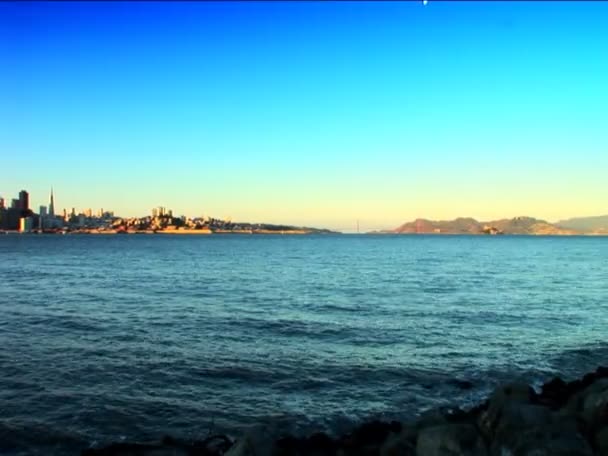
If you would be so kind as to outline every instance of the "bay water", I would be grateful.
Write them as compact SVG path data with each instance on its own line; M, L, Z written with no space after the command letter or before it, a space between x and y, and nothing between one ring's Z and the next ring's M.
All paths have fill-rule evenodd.
M0 235L0 454L78 454L79 449L119 441L156 440L166 434L188 439L202 439L210 432L237 435L250 425L264 424L275 433L343 432L370 418L409 420L429 408L449 405L472 406L501 381L520 379L537 385L557 375L570 379L608 362L608 237L335 235L220 235L198 236L156 235L10 235Z

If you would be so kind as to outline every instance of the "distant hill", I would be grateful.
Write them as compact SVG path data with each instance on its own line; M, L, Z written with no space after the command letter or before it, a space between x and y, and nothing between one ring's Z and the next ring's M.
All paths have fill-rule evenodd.
M602 234L604 233L608 234L608 215L602 215L604 216L580 217L567 219L557 222L556 225L564 228L585 232Z
M547 235L564 235L583 234L573 229L555 225L543 220L538 219L531 217L516 217L514 218L482 222L471 218L457 218L453 220L445 221L436 221L424 219L418 219L406 223L393 230L384 231L386 233L411 234L510 234Z
M435 221L424 219L417 219L411 222L405 223L391 232L398 233L441 233L464 234L481 234L483 231L483 227L479 222L472 218L458 218L451 221Z
M559 235L568 235L579 234L575 230L559 227L546 221L537 219L532 217L517 217L510 219L504 219L493 221L483 223L493 227L505 234L516 234Z

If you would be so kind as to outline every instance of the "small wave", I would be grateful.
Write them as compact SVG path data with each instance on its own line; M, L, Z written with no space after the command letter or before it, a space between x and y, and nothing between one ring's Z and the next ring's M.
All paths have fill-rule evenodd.
M368 310L359 305L355 306L341 305L328 303L324 303L316 307L317 310L322 312L325 311L342 313L340 312L349 313L357 313L362 311L366 311Z

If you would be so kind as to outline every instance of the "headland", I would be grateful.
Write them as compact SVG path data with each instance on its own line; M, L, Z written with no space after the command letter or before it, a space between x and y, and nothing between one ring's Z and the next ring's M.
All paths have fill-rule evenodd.
M526 216L487 221L479 221L470 217L461 217L451 220L431 220L419 218L401 225L393 229L387 230L375 231L369 234L448 234L485 235L557 235L561 236L582 235L608 235L608 216L583 218L565 220L555 223L550 223L544 220Z

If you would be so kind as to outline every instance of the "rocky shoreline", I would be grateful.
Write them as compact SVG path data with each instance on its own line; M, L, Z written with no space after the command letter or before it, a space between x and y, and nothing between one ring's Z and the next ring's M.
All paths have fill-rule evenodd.
M247 433L236 440L224 435L213 435L201 441L185 442L168 437L155 444L118 443L103 448L82 450L81 456L268 456L327 456L331 455L434 456L524 456L608 456L608 367L600 367L595 371L569 383L556 377L537 390L524 383L513 383L500 386L483 402L471 409L447 408L428 411L412 422L388 422L374 421L362 424L350 433L335 438L322 432L305 437L285 436L278 439L268 438L262 428Z

